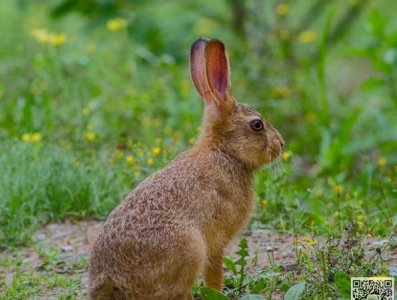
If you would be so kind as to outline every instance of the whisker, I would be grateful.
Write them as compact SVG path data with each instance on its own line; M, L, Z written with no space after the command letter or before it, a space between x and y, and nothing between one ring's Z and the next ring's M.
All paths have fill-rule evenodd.
M278 161L279 161L279 164L285 173L287 170L287 169L283 160L283 159L280 158Z
M273 164L273 168L275 176L276 177L278 177L280 173L280 169L278 164L278 160L275 160Z

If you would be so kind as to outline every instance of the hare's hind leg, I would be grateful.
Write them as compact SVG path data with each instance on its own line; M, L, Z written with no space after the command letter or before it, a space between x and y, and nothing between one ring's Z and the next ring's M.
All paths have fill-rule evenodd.
M221 291L222 290L223 282L223 250L219 250L214 252L217 254L212 254L212 253L208 255L208 260L205 267L204 275L204 279L207 286L214 289Z
M92 300L105 300L112 299L113 287L113 286L112 282L108 279L101 276L98 277L91 285L90 283L89 292L89 299Z
M171 255L166 259L162 269L166 271L159 276L159 290L162 293L157 295L159 299L192 300L192 288L198 276L204 269L206 258L206 247L200 232L193 230L189 230L189 232L179 232L179 242L170 246L170 251Z

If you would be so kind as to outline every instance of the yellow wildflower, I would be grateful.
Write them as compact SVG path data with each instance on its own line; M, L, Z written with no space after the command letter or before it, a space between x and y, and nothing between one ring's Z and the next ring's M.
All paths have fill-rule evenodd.
M153 155L158 156L161 152L161 151L160 147L156 147L152 149L152 151Z
M264 199L261 201L262 206L266 206L264 207L268 206L268 200Z
M135 164L135 160L133 156L129 155L126 157L126 160L129 165L133 165Z
M338 184L334 185L334 192L338 194L342 194L344 190L344 188L341 184Z
M37 41L55 46L59 46L63 45L66 41L66 35L62 33L58 34L50 32L45 29L34 29L31 34Z
M283 159L287 161L292 157L292 152L290 151L285 151L287 152L283 152L282 155Z
M92 131L88 131L85 133L85 137L87 141L91 142L95 140L96 138L96 134Z
M135 171L134 174L135 177L140 177L141 176L141 172L139 171Z
M299 251L300 255L305 256L307 256L307 252L303 249L299 249Z
M360 214L356 216L357 221L363 221L364 217L362 214Z
M49 37L49 33L44 29L36 29L32 30L31 34L36 40L40 42L45 43L47 42Z
M193 145L195 142L195 138L193 137L194 138L190 138L188 142L190 142L188 143Z
M21 138L23 142L37 143L41 141L42 139L42 135L39 133L24 133Z
M357 221L357 223L356 223L359 229L362 229L364 224L362 221Z
M106 26L110 31L119 31L124 29L128 26L128 22L126 19L122 18L115 18L107 21Z
M301 32L298 37L300 43L304 44L313 42L317 37L317 33L315 31L311 30L308 30Z
M66 35L64 34L53 34L50 40L49 39L49 44L51 44L55 46L60 46L64 44L66 40Z
M150 157L147 159L147 164L150 166L154 164L154 159Z
M42 139L42 135L39 133L33 133L31 136L31 142L34 143L40 142Z
M286 227L287 226L283 223L280 223L278 226L279 229L284 230Z
M317 241L306 236L301 239L306 242L311 246L315 246L313 245L317 244Z
M26 142L30 142L31 140L31 134L27 133L24 133L21 138L22 140L22 141Z
M289 7L288 5L284 3L280 3L276 8L276 13L281 16L283 16L287 15L289 11Z
M380 157L377 162L377 164L381 167L385 167L387 163L387 161L385 157Z

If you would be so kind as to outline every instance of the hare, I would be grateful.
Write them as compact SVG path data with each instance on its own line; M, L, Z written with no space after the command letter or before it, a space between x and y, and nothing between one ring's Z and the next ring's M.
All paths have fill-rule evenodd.
M231 93L228 57L223 44L220 40L199 38L191 47L190 66L192 80L205 105L202 131L193 147L175 158L168 166L149 177L136 187L110 214L93 246L89 272L89 298L94 299L141 299L145 300L160 299L192 299L191 289L198 276L202 273L207 286L218 290L222 290L223 278L222 262L225 248L243 226L249 217L253 201L253 172L264 164L272 161L280 155L284 142L280 134L257 112L249 106L237 102Z

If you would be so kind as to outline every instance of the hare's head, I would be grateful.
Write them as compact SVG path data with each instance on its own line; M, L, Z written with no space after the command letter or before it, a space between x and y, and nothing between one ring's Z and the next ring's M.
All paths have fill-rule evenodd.
M205 104L205 111L203 123L203 130L197 144L205 144L218 149L240 161L250 168L255 169L266 163L270 162L280 155L284 144L284 140L276 129L259 113L247 105L238 103L232 95L230 87L230 69L227 55L223 42L216 40L198 39L191 47L190 67L192 80L197 90L204 100Z

